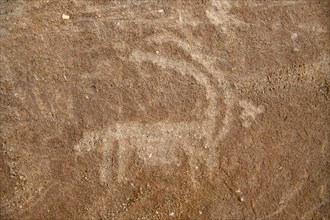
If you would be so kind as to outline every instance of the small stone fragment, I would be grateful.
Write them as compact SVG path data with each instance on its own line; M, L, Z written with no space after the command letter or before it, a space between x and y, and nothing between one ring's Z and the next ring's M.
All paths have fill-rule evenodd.
M169 215L170 217L174 217L175 215L174 211L173 213L172 211Z
M65 14L62 14L62 19L66 20L70 19L70 16Z
M294 40L298 38L298 34L297 33L293 33L291 36L291 39Z

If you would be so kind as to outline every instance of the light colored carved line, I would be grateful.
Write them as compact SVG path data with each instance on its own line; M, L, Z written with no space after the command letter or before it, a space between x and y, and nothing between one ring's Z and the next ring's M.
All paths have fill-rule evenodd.
M150 53L146 53L139 51L134 51L131 55L131 59L136 62L141 63L145 61L149 61L164 68L170 68L175 70L179 72L184 75L189 75L193 77L200 83L205 87L208 101L209 101L209 105L206 111L206 114L209 118L203 122L203 126L202 131L204 135L207 139L207 145L212 145L211 141L212 141L211 135L213 130L215 130L216 122L215 118L217 117L215 113L217 110L216 92L212 86L211 87L210 81L207 77L197 71L195 67L189 63L184 61L178 61L172 60L159 56Z
M188 74L192 76L205 87L209 104L206 114L209 118L203 124L202 132L205 138L206 136L206 147L209 147L210 151L207 161L207 166L210 170L211 177L214 169L218 164L218 160L216 154L216 146L219 142L219 141L224 139L230 129L232 118L231 112L233 107L234 101L234 97L229 85L221 74L217 74L215 70L209 62L200 58L204 55L200 53L195 54L191 54L194 60L203 65L212 76L217 80L219 85L224 89L224 93L225 97L224 101L227 106L223 122L224 124L222 128L218 133L215 139L212 138L212 132L216 130L217 108L216 93L210 83L210 79L209 79L201 73L195 70L194 66L184 61L179 61L179 62L161 57L153 54L136 51L132 53L131 59L133 57L135 61L139 62L148 61L152 62L164 68L171 68L180 72L184 75ZM187 44L182 42L181 44L189 51L186 47L191 47Z
M257 115L258 115L264 112L264 107L262 106L255 106L250 102L246 100L240 100L239 103L240 106L244 109L241 114L240 117L243 121L242 125L246 128L250 127L252 124L256 119Z
M103 6L105 5L99 6L87 6L87 8L86 12L89 13L94 13L92 12L99 13L106 12L114 10L123 9L130 9L132 7L137 7L144 4L149 3L151 2L149 1L138 1L138 3L135 3L134 0L131 4L127 4L111 6Z
M139 123L131 122L127 123L120 123L116 125L114 130L110 129L109 128L105 136L106 139L111 139L119 141L118 158L118 181L123 181L125 176L126 164L125 151L128 150L124 147L125 143L125 139L130 138L135 138L144 139L147 135L149 142L153 137L157 137L157 139L161 136L165 138L170 138L176 135L178 139L182 135L183 135L190 131L197 133L203 128L198 122L187 123L183 122L177 123L161 122L153 124L145 125ZM107 178L106 176L109 169L111 165L107 159L103 161L102 169L100 175L101 181L106 182ZM110 154L110 149L106 149L109 147L104 144L104 150L109 151L102 153L106 155ZM194 165L191 165L192 169L192 174L194 171ZM192 179L196 182L193 175ZM190 159L194 159L193 155ZM142 147L144 145L138 145Z
M320 33L318 34L325 33L329 33L329 28L327 26L323 26L319 24L314 24L306 23L302 23L304 24L299 24L298 26L301 30L309 32ZM282 29L284 29L283 27Z
M100 179L101 183L107 183L108 179L109 170L111 169L112 163L112 157L111 150L110 146L113 144L113 138L107 136L103 138L102 154L103 158L103 162L101 166L100 173Z
M206 15L211 23L216 26L221 26L221 27L224 31L228 30L230 26L237 26L241 25L244 26L248 25L247 23L242 20L238 19L235 15L230 13L231 8L232 8L235 3L234 1L222 0L221 1L217 0L212 0L211 4L212 6L207 10L206 11Z
M210 79L197 71L194 66L184 61L177 62L172 60L160 57L155 57L155 55L146 53L138 52L134 52L130 58L134 61L140 63L144 61L149 61L154 63L164 68L171 68L179 72L184 75L188 74L195 78L195 79L205 87L207 94L207 98L210 99L207 114L209 119L201 125L195 125L187 123L183 123L174 125L168 125L168 123L164 122L151 126L147 127L133 123L117 124L115 131L109 130L106 136L110 136L116 138L120 141L120 139L126 138L131 135L141 135L141 129L145 130L152 129L159 129L163 128L169 130L180 130L184 132L194 127L203 133L207 140L207 144L210 145L214 143L210 135L215 127L217 101L216 100L216 93L212 87L210 81ZM118 158L119 162L125 160L124 155L124 149L119 148L118 153ZM125 166L118 166L118 179L121 180L123 176L123 172L125 171ZM226 85L226 81L222 79L220 75L215 74L216 78L219 82L219 85ZM225 125L229 123L228 117L228 113L224 121ZM218 136L217 139L218 140L225 136L225 132L222 132L222 135ZM209 167L214 164L208 162L207 166ZM209 153L214 154L214 150L212 146L213 151ZM227 113L232 109L228 108ZM226 102L231 104L230 100ZM213 156L215 159L215 155L211 155L213 159ZM230 93L224 93L228 95Z
M146 15L151 12L155 12L162 13L158 10L163 10L162 8L149 10L146 12L141 14L141 12L138 14L134 12L137 10L130 10L133 8L142 6L152 2L148 1L141 2L129 4L110 6L86 6L87 10L86 10L81 13L95 13L97 17L79 17L74 20L79 21L88 21L92 20L103 21L118 21L127 22L140 23L154 25L156 24L153 22L161 23L165 23L163 24L169 23L169 16L168 15L164 20L164 16L161 16L157 19L145 19L140 16ZM170 20L175 21L174 15L170 19Z
M176 123L160 122L153 124L145 125L138 123L130 122L132 123L122 123L117 125L117 129L116 136L118 138L124 138L136 136L142 136L146 134L145 131L152 131L162 135L163 136L167 136L167 133L169 137L173 136L173 134L177 134L191 130L192 131L197 131L203 127L197 123L193 122L187 123L182 122Z
M282 7L295 6L299 4L305 4L306 2L305 0L299 1L300 0L289 1L286 0L282 1L274 3L255 3L248 5L249 7L256 8L260 8L264 9L265 8L278 7Z
M183 41L174 35L170 33L164 33L166 34L151 37L147 39L148 41L161 43L168 42L176 43L180 47L189 53L195 61L199 63L205 67L209 72L218 82L221 86L223 90L224 94L224 100L226 107L225 117L223 121L224 124L216 139L215 138L215 143L217 143L225 138L230 129L230 127L232 120L232 115L231 113L234 105L235 97L230 87L229 83L225 80L224 76L217 71L213 68L213 64L216 60L216 56L211 56L200 52L201 48L193 44L189 44Z
M77 155L81 155L83 153L88 152L95 149L95 142L96 140L100 140L100 138L102 135L102 133L96 132L88 132L90 133L85 133L84 132L83 137L79 142L79 143L74 146L74 150L76 151Z
M154 26L162 26L179 27L179 24L176 23L177 19L173 14L173 16L169 16L165 18L159 17L161 18L150 19L146 19L142 18L138 19L134 17L129 17L125 16L119 17L114 17L106 16L98 18L91 18L83 17L75 19L74 21L79 22L88 22L93 20L94 22L94 19L97 24L99 23L110 22L116 22L117 24L118 25L127 23L131 23L147 25Z
M225 115L223 122L224 124L216 139L215 138L215 143L217 143L225 138L229 131L231 126L232 118L232 111L234 106L235 98L234 94L231 90L231 88L229 84L225 79L223 75L216 70L215 69L212 64L207 61L207 59L202 59L198 58L200 57L199 55L203 56L203 54L196 54L192 53L192 58L197 62L203 65L214 78L216 79L223 90L224 96L224 102L226 106L226 110Z

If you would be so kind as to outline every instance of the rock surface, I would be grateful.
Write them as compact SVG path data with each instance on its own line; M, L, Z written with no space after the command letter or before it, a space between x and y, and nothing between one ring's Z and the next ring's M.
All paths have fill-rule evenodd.
M0 219L329 219L329 48L329 18L330 2L326 0L204 0L199 1L121 0L56 0L52 1L0 0L0 147Z

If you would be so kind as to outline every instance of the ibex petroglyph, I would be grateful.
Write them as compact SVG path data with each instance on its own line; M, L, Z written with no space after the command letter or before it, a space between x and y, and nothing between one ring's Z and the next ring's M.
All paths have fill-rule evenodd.
M102 182L107 182L109 173L112 169L112 160L113 156L112 151L114 143L118 143L118 181L124 180L129 152L133 151L148 165L159 165L174 164L180 162L175 153L177 149L181 149L188 155L191 175L193 182L196 182L195 177L195 172L199 162L204 162L210 175L218 165L218 157L216 147L219 143L226 135L229 130L231 118L232 99L232 95L227 84L223 79L220 74L211 74L216 83L212 83L212 79L192 64L182 60L178 61L166 58L153 54L136 51L131 54L130 60L139 64L146 61L151 62L160 67L172 69L184 75L188 75L192 77L205 88L207 103L204 120L202 121L170 123L165 121L161 122L145 124L141 124L134 122L116 123L116 125L98 133L92 133L86 134L81 142L75 146L75 150L80 154L86 151L93 150L93 142L98 141L102 143L103 153L103 162L100 173L100 178ZM220 92L224 96L222 102L226 104L225 108L220 108L218 103ZM222 119L222 128L217 128L219 119L221 114L225 115Z

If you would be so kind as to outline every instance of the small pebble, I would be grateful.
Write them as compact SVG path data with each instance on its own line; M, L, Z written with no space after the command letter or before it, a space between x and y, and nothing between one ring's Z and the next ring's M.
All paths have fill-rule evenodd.
M297 33L293 33L291 36L292 41L293 40L297 39L298 35Z
M62 19L66 20L70 19L70 16L65 14L62 14Z
M175 213L173 212L172 211L169 215L170 217L174 217Z

